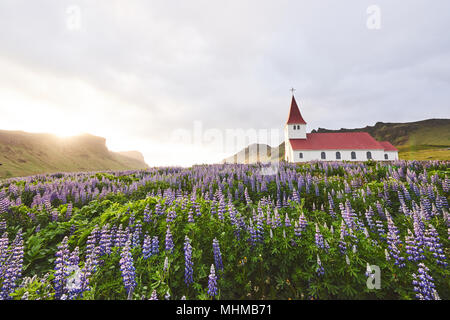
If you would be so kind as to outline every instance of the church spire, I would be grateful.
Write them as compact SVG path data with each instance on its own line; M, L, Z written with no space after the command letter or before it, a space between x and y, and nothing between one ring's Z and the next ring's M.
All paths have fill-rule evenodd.
M287 122L287 124L306 124L306 123L301 114L298 106L293 93L292 91L292 100L289 115Z

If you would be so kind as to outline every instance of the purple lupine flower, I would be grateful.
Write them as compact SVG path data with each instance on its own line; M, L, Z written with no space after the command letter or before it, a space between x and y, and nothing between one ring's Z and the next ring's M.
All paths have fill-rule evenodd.
M114 247L116 247L121 248L123 245L123 241L122 243L123 234L122 236L123 230L122 225L121 223L117 229L117 232L114 237Z
M319 257L319 255L317 255L317 265L316 272L318 276L322 276L324 273L324 269L322 265L321 261Z
M285 226L287 227L291 227L291 224L288 213L286 213L285 218Z
M58 251L56 252L55 269L55 276L53 281L54 285L55 293L55 299L60 299L65 294L67 294L67 290L66 286L67 278L69 275L68 267L71 265L70 260L70 252L68 248L68 239L66 236L58 247Z
M224 220L224 214L226 211L226 206L224 201L222 200L224 199L220 199L219 201L218 210L218 216L219 220Z
M193 216L193 212L191 208L188 213L188 221L189 223L193 223L195 222Z
M145 223L149 223L151 222L152 214L149 208L149 205L147 204L144 210L144 221Z
M250 218L250 224L249 222L248 230L250 234L250 243L252 246L256 245L258 239L255 228L254 228L252 220Z
M152 255L157 255L159 252L159 241L158 236L154 236L152 240Z
M19 230L11 246L11 250L8 250L8 242L7 233L5 232L1 240L0 247L0 262L4 261L0 265L0 279L3 278L2 286L0 289L0 300L7 300L11 299L10 294L14 291L17 286L17 281L20 277L22 273L24 251L23 253L23 241L22 234L21 230Z
M398 266L400 268L405 267L405 263L404 262L405 258L401 256L400 252L399 247L402 243L399 236L399 232L392 219L389 215L387 215L388 223L388 229L387 240L389 252L395 261L394 264Z
M302 232L305 230L308 224L308 222L305 217L303 211L299 217L299 231Z
M128 213L129 215L130 213L130 217L128 223L128 225L131 229L135 223L135 216L134 212L132 212L131 215L130 212L130 208L127 208L127 215Z
M174 245L172 235L170 231L170 227L168 225L167 228L165 242L165 250L170 252L171 254L173 251Z
M7 268L7 264L5 263L8 259L9 250L8 249L9 244L8 233L6 232L5 231L0 239L0 279L4 279Z
M325 242L323 236L320 232L318 225L316 223L315 227L316 227L315 239L315 243L318 248L323 249L327 251L329 248L328 244Z
M98 230L97 225L92 231L88 237L86 243L86 256L89 256L93 254L96 247L97 242L96 238L96 234Z
M0 219L0 233L2 233L6 231L7 227L6 221L4 219Z
M251 205L252 203L252 201L248 193L248 189L246 188L245 187L244 195L246 202L247 205Z
M58 212L57 210L53 210L51 213L51 220L54 222L58 221Z
M127 294L127 298L130 299L133 292L137 284L135 278L135 269L133 263L133 258L131 252L131 244L128 240L121 252L121 258L119 262L123 281Z
M175 210L169 210L169 212L167 214L166 220L167 224L168 224L176 219L177 215Z
M418 262L416 261L424 260L425 256L423 255L423 251L422 246L419 245L418 241L412 232L408 229L408 234L405 238L405 244L406 252L408 255L408 260Z
M70 266L75 266L77 267L79 263L79 255L80 253L78 245L72 252L69 258L69 262Z
M217 277L215 273L214 264L211 265L210 274L208 280L208 290L207 292L210 297L214 297L217 296L218 292L217 283Z
M73 207L72 203L70 203L67 205L66 218L67 220L71 220L70 219L72 215Z
M347 248L347 244L344 237L344 232L341 231L340 234L340 240L338 245L340 250L340 252L342 255L346 254Z
M416 298L423 300L435 300L439 299L435 287L433 278L429 274L429 270L423 263L419 263L418 267L419 266L417 274L413 274L413 280L414 290L416 293Z
M264 230L262 217L261 215L257 215L256 220L256 231L257 241L259 242L263 242L264 240Z
M148 235L146 234L144 238L143 247L143 255L144 259L147 259L152 256L152 238Z
M192 283L194 282L193 279L193 271L192 252L192 248L190 240L187 235L186 237L185 235L184 251L185 261L185 282L188 286Z
M366 210L365 215L368 225L371 230L373 230L375 229L375 225L373 221L373 215L374 215L372 207L369 206L369 208L370 209Z
M153 291L149 300L158 300L158 298L156 290L153 290Z
M137 221L135 225L134 231L132 237L132 246L133 248L141 245L141 239L140 241L142 230L142 225L140 221Z
M109 231L109 227L110 226L107 225L103 226L101 231L99 243L100 251L100 255L109 255L111 252L111 235Z
M447 266L446 257L441 244L439 236L436 230L433 225L430 224L428 229L425 232L424 241L425 247L427 247L430 252L432 252L433 257L436 259L436 263L443 266L444 268Z
M217 270L219 271L223 270L223 265L221 253L218 240L215 237L213 240L213 250L215 265Z
M271 227L280 227L282 224L280 216L276 207L274 210L273 222L273 226Z
M384 237L386 234L383 223L381 221L377 220L376 219L376 223L377 231L382 241L383 240L384 242L385 238Z

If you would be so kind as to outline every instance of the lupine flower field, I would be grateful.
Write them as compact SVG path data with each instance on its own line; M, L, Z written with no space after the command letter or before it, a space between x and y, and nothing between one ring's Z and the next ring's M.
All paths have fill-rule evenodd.
M155 168L139 171L117 172L95 172L43 175L0 181L0 299L135 299L139 300L188 299L446 299L450 299L449 246L449 161L402 161L379 163L370 161L363 163L315 162L297 165L281 163L276 174L267 175L262 164L248 165L228 164L195 166L191 168ZM372 266L379 266L380 288L369 288L367 284L375 277Z

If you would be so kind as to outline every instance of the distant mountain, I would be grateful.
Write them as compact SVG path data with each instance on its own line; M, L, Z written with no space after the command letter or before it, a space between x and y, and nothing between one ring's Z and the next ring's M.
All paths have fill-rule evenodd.
M145 162L144 156L138 151L124 151L120 152L116 152L119 154L130 158L133 159L137 160L141 162Z
M61 138L52 134L40 133L28 133L20 131L8 131L0 130L0 178L31 175L35 174L59 172L86 171L117 170L142 169L148 167L144 160L143 155L136 151L126 152L113 152L107 149L106 144L106 139L88 134L84 134L77 136L66 138Z
M337 130L332 130L321 128L311 131L312 133L319 132L367 132L373 136L377 141L390 141L393 145L399 149L399 155L400 159L416 160L431 160L435 159L446 160L450 160L450 119L429 119L421 121L405 123L388 123L378 122L373 126L367 126L363 128L348 129L344 128ZM249 156L249 146L235 155L224 160L224 162L233 163L238 159L237 155L241 156L245 155L245 163L254 163L256 156ZM260 162L268 162L270 155L275 154L279 151L280 160L284 158L284 142L272 149L269 145L267 153L269 157L261 157Z

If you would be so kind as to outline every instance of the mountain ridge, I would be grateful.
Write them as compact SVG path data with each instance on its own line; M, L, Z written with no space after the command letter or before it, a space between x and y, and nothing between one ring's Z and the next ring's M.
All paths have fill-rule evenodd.
M112 152L107 147L105 138L86 133L70 137L62 138L50 133L30 133L23 131L14 131L0 130L0 178L4 178L46 173L84 171L120 170L141 169L148 168L143 156L138 151Z

